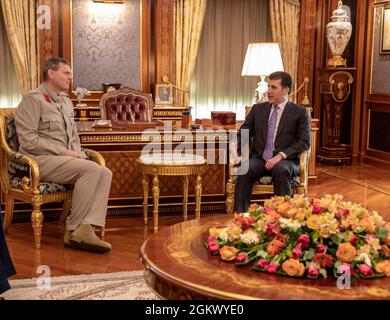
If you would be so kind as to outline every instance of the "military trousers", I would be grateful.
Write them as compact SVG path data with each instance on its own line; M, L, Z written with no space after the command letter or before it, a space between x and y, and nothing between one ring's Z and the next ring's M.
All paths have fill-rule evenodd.
M75 230L79 225L88 224L100 227L104 227L107 213L107 206L112 177L112 173L109 169L89 160L70 157L68 156L35 156L40 170L40 177L42 182L53 182L63 184L74 184L71 208L71 213L66 219L66 230Z

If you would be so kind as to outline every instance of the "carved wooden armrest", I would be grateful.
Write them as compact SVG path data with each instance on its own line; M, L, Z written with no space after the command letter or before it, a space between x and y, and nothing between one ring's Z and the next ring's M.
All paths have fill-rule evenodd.
M39 185L40 177L39 168L35 160L19 152L12 151L8 153L8 158L15 162L20 164L27 165L29 168L30 177L26 176L22 178L21 184L24 191L30 193L39 194Z
M91 149L83 149L87 155L89 160L93 161L100 165L101 166L105 167L105 161L103 157L100 153L95 151Z

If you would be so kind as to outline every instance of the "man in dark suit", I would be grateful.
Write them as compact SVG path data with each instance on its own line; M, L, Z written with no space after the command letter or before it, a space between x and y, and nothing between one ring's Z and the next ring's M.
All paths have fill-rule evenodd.
M1 213L0 215L0 294L4 292L10 288L7 277L8 278L15 274L15 270L9 254L3 231L3 227ZM0 299L1 301L1 296Z
M246 212L250 204L253 183L262 176L271 175L273 180L275 195L283 196L292 194L291 183L292 176L299 174L299 153L310 148L310 138L311 124L309 110L288 101L288 95L291 91L292 85L292 78L288 73L279 71L268 75L268 102L253 105L251 110L240 129L238 135L238 153L241 154L241 145L249 144L249 139L244 139L248 134L243 134L245 129L249 133L249 138L253 138L248 165L243 165L240 170L235 189L235 212ZM235 160L240 162L240 157Z

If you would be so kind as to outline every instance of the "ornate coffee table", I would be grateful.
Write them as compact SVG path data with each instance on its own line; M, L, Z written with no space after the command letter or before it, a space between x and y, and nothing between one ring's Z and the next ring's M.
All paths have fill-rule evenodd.
M180 223L162 229L156 234L147 239L141 249L140 255L145 267L145 279L149 286L158 294L164 298L171 299L322 299L390 299L390 278L383 278L371 280L359 280L352 282L350 289L338 289L335 277L319 280L299 279L253 271L250 266L237 267L232 263L222 262L219 257L209 255L204 245L208 235L208 229L218 224L224 224L232 216L220 215L215 217L198 219Z

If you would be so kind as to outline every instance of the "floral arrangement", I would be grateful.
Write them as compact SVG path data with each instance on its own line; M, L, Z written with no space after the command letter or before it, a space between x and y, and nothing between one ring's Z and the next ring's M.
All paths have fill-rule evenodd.
M386 223L377 212L366 209L362 205L344 201L341 195L325 195L319 199L311 199L302 195L296 195L292 197L274 197L264 202L264 208L256 204L250 206L248 212L234 215L233 219L223 226L216 226L209 229L209 235L205 245L211 255L219 255L222 260L235 262L237 266L252 264L254 270L297 277L306 277L316 280L319 276L326 278L330 273L336 277L346 274L356 278L369 278L390 276L390 223Z

